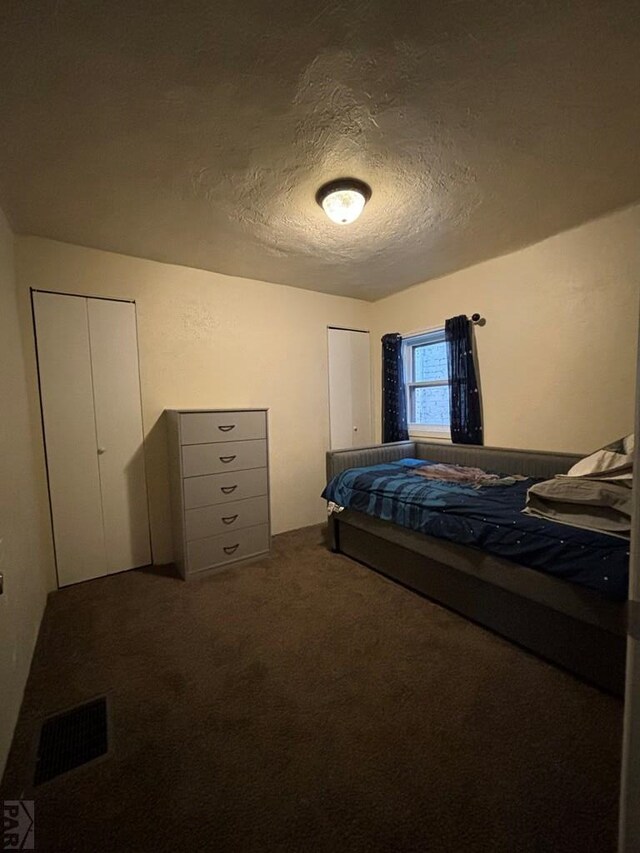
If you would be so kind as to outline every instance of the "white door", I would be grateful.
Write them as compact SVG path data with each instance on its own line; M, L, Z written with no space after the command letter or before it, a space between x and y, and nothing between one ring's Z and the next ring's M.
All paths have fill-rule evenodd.
M41 398L58 578L60 586L147 564L151 561L139 381L135 306L130 303L38 292L33 294Z
M60 585L67 584L105 574L105 550L98 459L96 451L95 421L86 299L43 293L34 293L34 310L36 322L39 378L45 431L46 453L57 565Z
M329 395L330 419L330 440L332 449L363 446L373 443L372 426L369 333L329 327L328 334Z
M135 306L131 303L99 299L87 299L97 440L107 565L107 573L150 563L148 510L143 449L143 436L139 379Z

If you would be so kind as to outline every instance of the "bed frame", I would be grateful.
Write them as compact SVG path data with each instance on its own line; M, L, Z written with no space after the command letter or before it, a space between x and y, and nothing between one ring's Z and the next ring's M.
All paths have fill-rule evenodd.
M627 604L609 600L588 589L481 551L416 532L353 510L332 514L329 523L329 547L364 564L491 630L607 691L622 696L624 692L626 645ZM408 441L355 449L327 452L327 480L349 468L373 465L408 457L480 467L484 469L544 478L566 472L581 456L415 441Z

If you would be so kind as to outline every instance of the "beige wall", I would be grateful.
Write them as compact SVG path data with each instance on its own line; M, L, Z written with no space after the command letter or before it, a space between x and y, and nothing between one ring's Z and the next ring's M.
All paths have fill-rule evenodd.
M455 314L480 312L487 324L475 330L484 407L485 442L489 445L547 450L586 452L633 429L637 323L640 286L640 206L635 206L553 237L525 249L416 286L374 304L372 335L376 411L380 412L380 337L387 332L405 333L440 325Z
M18 267L22 296L23 324L28 325L28 287L80 294L135 299L137 304L142 395L154 559L159 564L172 560L165 431L161 414L166 407L270 407L272 514L274 533L323 521L326 511L320 496L324 483L324 456L329 444L328 395L326 326L330 324L369 328L370 303L154 262L30 237L18 238ZM31 365L32 391L35 395L35 367Z
M49 516L46 488L42 470L42 450L39 440L39 412L31 408L25 369L25 341L21 335L18 317L14 268L14 239L5 217L0 210L0 405L2 413L0 420L0 570L4 575L4 592L0 599L0 775L4 768L28 673L48 590L54 586Z

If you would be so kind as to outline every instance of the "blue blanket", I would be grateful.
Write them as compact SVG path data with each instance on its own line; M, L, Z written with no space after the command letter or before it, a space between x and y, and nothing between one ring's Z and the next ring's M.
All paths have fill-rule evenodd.
M322 496L343 507L359 511L429 535L472 547L595 590L613 599L624 600L628 595L629 542L622 539L533 517L523 514L527 490L537 480L529 479L510 485L476 487L426 479L411 470L431 463L422 460L404 459L397 462L347 470L335 477L326 487Z

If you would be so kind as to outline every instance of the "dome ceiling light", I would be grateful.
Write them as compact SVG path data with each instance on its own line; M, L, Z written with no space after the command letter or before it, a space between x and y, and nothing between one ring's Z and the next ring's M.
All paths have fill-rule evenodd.
M355 221L361 214L372 193L371 188L365 183L359 180L351 178L344 178L329 182L320 187L316 195L316 201L321 206L328 217L334 222L341 225L349 224Z

